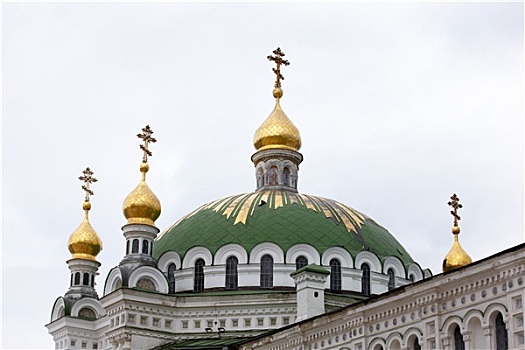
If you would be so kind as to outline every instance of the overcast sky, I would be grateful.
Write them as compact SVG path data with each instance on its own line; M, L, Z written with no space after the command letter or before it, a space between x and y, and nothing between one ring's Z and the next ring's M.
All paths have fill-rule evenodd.
M141 155L136 134L148 123L159 141L153 145L147 182L162 202L162 213L156 224L162 230L202 204L224 196L255 190L255 174L251 161L253 133L274 108L272 64L265 58L279 45L292 65L284 68L282 107L301 132L304 158L299 175L299 192L332 198L361 211L388 229L422 266L440 274L441 261L452 245L452 219L446 202L455 191L463 202L460 242L475 261L524 242L524 52L523 3L380 3L285 4L91 3L26 4L4 3L2 17L3 41L2 202L2 294L3 348L52 348L54 343L45 328L55 299L67 292L69 281L67 239L83 219L83 194L78 176L89 165L99 180L93 187L91 222L105 244L97 259L102 263L96 286L100 297L108 270L119 263L124 253L122 202L139 181Z

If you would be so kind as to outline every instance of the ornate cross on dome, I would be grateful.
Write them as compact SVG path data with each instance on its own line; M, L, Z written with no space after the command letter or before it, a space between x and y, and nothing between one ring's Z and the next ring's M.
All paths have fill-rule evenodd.
M86 192L85 201L88 202L90 201L90 196L94 195L94 193L90 188L90 184L99 181L95 178L91 176L95 173L93 173L88 166L83 172L83 176L81 176L78 178L84 182L84 184L81 188Z
M452 194L454 195L450 197L451 199L452 200L448 202L448 205L452 207L453 209L454 210L450 212L454 218L454 226L458 226L458 221L462 219L460 217L457 213L457 210L462 208L463 207L462 204L459 204L459 199L456 194Z
M276 76L275 88L280 88L281 86L281 80L284 80L284 76L280 73L280 66L281 64L287 66L291 63L283 58L285 55L281 50L279 47L277 49L273 51L274 56L269 55L268 57L267 55L268 60L273 61L276 63L277 67L273 68L273 72L277 75Z
M149 125L145 126L147 127L142 128L142 134L137 134L137 137L142 139L145 143L140 145L140 149L144 152L143 158L143 162L147 164L147 158L148 156L152 156L152 153L148 148L149 143L155 143L157 140L151 136L153 134L153 130L151 129Z

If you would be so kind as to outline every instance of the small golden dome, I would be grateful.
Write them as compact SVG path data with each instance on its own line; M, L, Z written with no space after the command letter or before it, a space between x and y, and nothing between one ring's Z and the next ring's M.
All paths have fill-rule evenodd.
M90 202L86 201L83 204L83 208L85 212L84 220L76 230L71 235L68 241L68 250L72 253L72 259L84 259L96 261L96 257L102 249L102 241L89 222L88 213L91 207Z
M452 231L454 235L454 241L453 245L451 249L446 256L443 261L443 273L472 263L472 259L461 246L459 242L458 237L460 231L459 226L453 226Z
M160 216L161 210L161 206L159 200L146 183L145 178L146 173L149 169L149 165L143 162L140 166L140 170L142 173L142 180L138 185L126 198L123 204L123 212L128 224L144 224L152 226L155 226L154 221Z
M265 120L257 130L254 136L254 146L259 151L269 149L284 149L298 151L301 146L301 137L298 129L286 115L281 108L280 102L283 92L281 88L275 88L272 93L276 99L276 104L274 109L267 119Z

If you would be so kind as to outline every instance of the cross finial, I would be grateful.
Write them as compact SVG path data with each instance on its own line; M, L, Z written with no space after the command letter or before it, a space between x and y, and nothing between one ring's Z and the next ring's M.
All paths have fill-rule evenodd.
M452 207L454 209L451 211L450 212L454 218L454 226L457 227L458 225L458 221L462 219L460 217L457 213L458 209L460 209L463 207L462 204L459 203L459 199L455 193L450 197L451 201L448 202L448 205Z
M269 55L268 57L267 55L268 60L273 61L277 64L276 68L273 68L273 72L277 75L276 76L275 88L280 88L281 86L281 80L284 80L284 76L280 73L280 68L281 64L287 66L290 64L288 60L282 59L285 55L281 50L279 47L277 49L273 51L274 56Z
M80 176L79 179L85 183L81 187L86 193L85 197L85 201L88 202L90 201L90 196L94 195L94 193L90 188L90 184L99 181L95 178L91 176L95 173L92 172L88 166L83 172L83 176Z
M137 137L143 140L144 142L145 143L140 145L140 149L144 152L143 158L143 162L147 164L147 158L148 156L152 156L152 153L148 148L149 143L155 143L157 140L151 136L153 132L148 124L146 127L142 128L142 134L137 134Z

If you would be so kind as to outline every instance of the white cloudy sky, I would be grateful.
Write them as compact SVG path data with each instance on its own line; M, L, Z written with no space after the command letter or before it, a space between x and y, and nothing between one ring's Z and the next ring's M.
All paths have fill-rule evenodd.
M162 202L163 212L156 225L162 230L195 207L219 197L254 190L255 183L251 161L253 133L273 109L271 64L265 57L279 45L292 63L285 70L283 109L302 132L304 161L300 168L300 192L336 199L364 212L389 229L420 264L439 274L442 259L452 245L451 218L446 204L452 192L457 192L463 203L460 240L474 261L523 242L524 86L523 3L374 3L288 4L159 3L155 4L127 3L4 3L2 15L3 73L2 314L3 348L53 348L53 343L45 328L54 300L65 293L69 283L67 239L81 221L83 196L77 176L89 165L99 180L93 187L91 221L104 243L98 287L100 295L108 269L119 263L124 251L122 201L140 180L137 131L149 123L159 141L153 146L148 182Z

